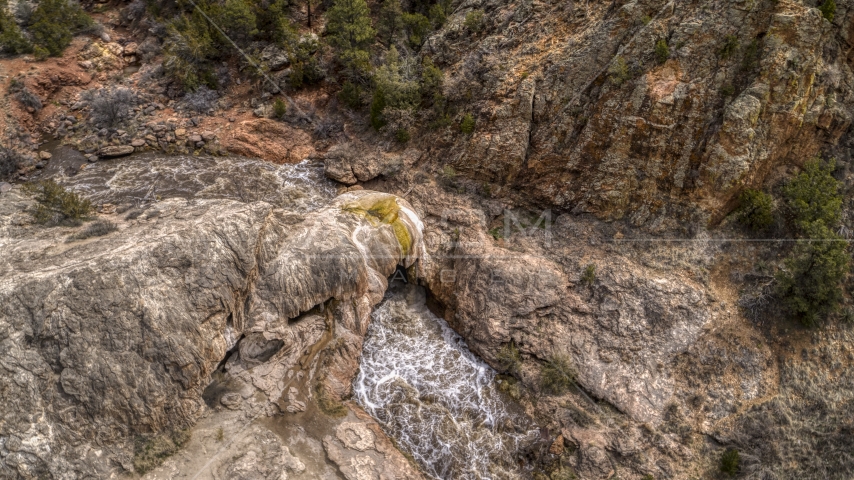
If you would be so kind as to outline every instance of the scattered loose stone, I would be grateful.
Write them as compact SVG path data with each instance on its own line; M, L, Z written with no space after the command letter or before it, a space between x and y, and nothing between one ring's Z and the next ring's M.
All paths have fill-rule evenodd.
M111 158L124 156L133 153L135 147L128 145L122 146L109 146L103 147L100 151L100 156L102 157Z
M46 151L40 151L39 154L39 158L43 160L49 160L52 158L52 154Z
M131 146L134 147L142 147L146 145L146 141L143 139L135 139L131 142Z

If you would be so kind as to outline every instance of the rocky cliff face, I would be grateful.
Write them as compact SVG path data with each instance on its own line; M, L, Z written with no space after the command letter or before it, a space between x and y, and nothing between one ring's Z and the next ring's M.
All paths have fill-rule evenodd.
M452 99L468 104L464 108L476 114L477 128L471 138L457 137L432 149L446 152L440 160L512 197L520 191L543 204L609 219L626 218L633 225L656 229L677 227L677 219L715 216L726 211L728 201L744 186L763 186L782 166L797 165L836 146L846 135L851 122L852 89L850 7L842 1L832 23L811 5L788 2L725 2L714 6L700 2L640 2L592 3L486 1L464 3L448 26L429 40L423 49L448 68L447 90ZM461 25L465 12L475 8L486 10L488 28L472 49L470 36ZM667 47L656 53L660 40Z
M332 403L346 394L355 371L371 308L382 299L387 280L398 264L410 266L422 252L420 222L404 200L391 195L365 191L343 194L321 209L300 208L299 201L279 209L263 201L189 198L164 199L123 217L115 214L115 203L100 217L116 222L117 232L78 241L74 234L83 227L33 227L28 210L34 202L16 188L2 194L0 317L3 402L0 463L3 476L70 478L106 477L140 468L140 451L133 439L188 428L207 410L203 395L219 365L227 360L231 375L257 387L266 397L249 402L265 413L306 410L304 396L321 395ZM117 180L115 189L100 194L117 203L132 199ZM323 365L317 373L318 354L329 341L333 344ZM237 407L244 401L234 394L213 400ZM303 197L322 198L322 191L303 190ZM315 390L305 377L314 375L317 384ZM290 382L296 373L302 383ZM248 195L264 194L261 188Z

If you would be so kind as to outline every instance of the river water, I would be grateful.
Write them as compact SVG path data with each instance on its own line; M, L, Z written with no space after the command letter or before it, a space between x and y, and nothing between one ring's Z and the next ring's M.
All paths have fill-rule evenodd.
M335 195L335 185L325 177L322 164L306 161L296 164L278 165L259 160L239 157L201 157L186 155L163 155L148 153L120 159L102 161L88 165L73 176L70 188L84 195L95 203L144 204L159 198L226 198L244 202L262 201L294 211L310 211L325 206Z
M411 454L427 474L438 479L515 479L523 476L518 459L523 451L537 439L538 433L528 419L508 406L495 386L495 372L469 351L464 342L444 321L431 313L426 306L424 289L393 283L384 301L376 308L365 340L360 372L354 383L354 393L358 403L375 418L403 450ZM324 177L322 164L306 162L293 165L276 165L263 161L234 157L163 156L155 154L144 154L122 159L98 162L75 171L72 181L62 170L64 163L56 161L58 179L97 203L144 206L156 204L156 198L228 198L240 201L263 201L295 211L311 211L327 205L335 195L335 185Z
M402 449L411 454L427 474L439 479L501 479L520 478L522 474L517 463L519 452L536 440L537 432L524 416L512 413L495 387L495 371L471 353L462 339L440 318L426 308L424 289L411 286L406 288L393 288L374 312L363 349L360 372L354 382L354 392L358 403L377 420Z

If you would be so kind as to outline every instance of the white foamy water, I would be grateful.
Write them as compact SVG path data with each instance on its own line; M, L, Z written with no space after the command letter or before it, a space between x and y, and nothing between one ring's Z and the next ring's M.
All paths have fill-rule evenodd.
M248 202L258 200L297 211L310 211L326 205L335 195L335 185L323 175L323 165L306 161L296 164L277 165L260 160L238 157L199 157L187 155L165 155L150 153L92 164L71 179L72 189L83 194L95 203L109 202L114 203L137 202L162 198L178 197L183 198L225 198Z
M422 290L413 288L406 291L390 294L374 312L364 345L360 372L354 383L355 396L359 404L379 422L387 433L396 440L402 449L410 453L428 474L438 479L501 479L520 478L521 474L517 466L517 452L535 439L536 433L524 417L510 413L495 388L495 372L471 353L461 338L441 319L432 314L425 306Z

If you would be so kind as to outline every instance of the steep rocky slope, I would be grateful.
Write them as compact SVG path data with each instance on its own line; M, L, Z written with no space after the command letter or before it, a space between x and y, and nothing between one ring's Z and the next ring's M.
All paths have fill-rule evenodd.
M488 182L503 196L529 197L538 203L580 213L591 212L604 219L628 219L632 225L659 230L676 228L682 220L697 222L726 213L732 199L744 186L762 186L779 178L780 170L832 150L840 141L847 142L852 106L851 11L848 3L840 1L834 21L829 23L813 5L795 2L639 2L586 3L494 2L464 2L447 27L428 41L423 48L447 69L446 92L476 115L478 125L473 136L445 136L446 143L431 149L433 161L448 164L480 181ZM485 9L488 27L473 46L461 23L466 10ZM655 45L664 40L668 50L657 57Z

